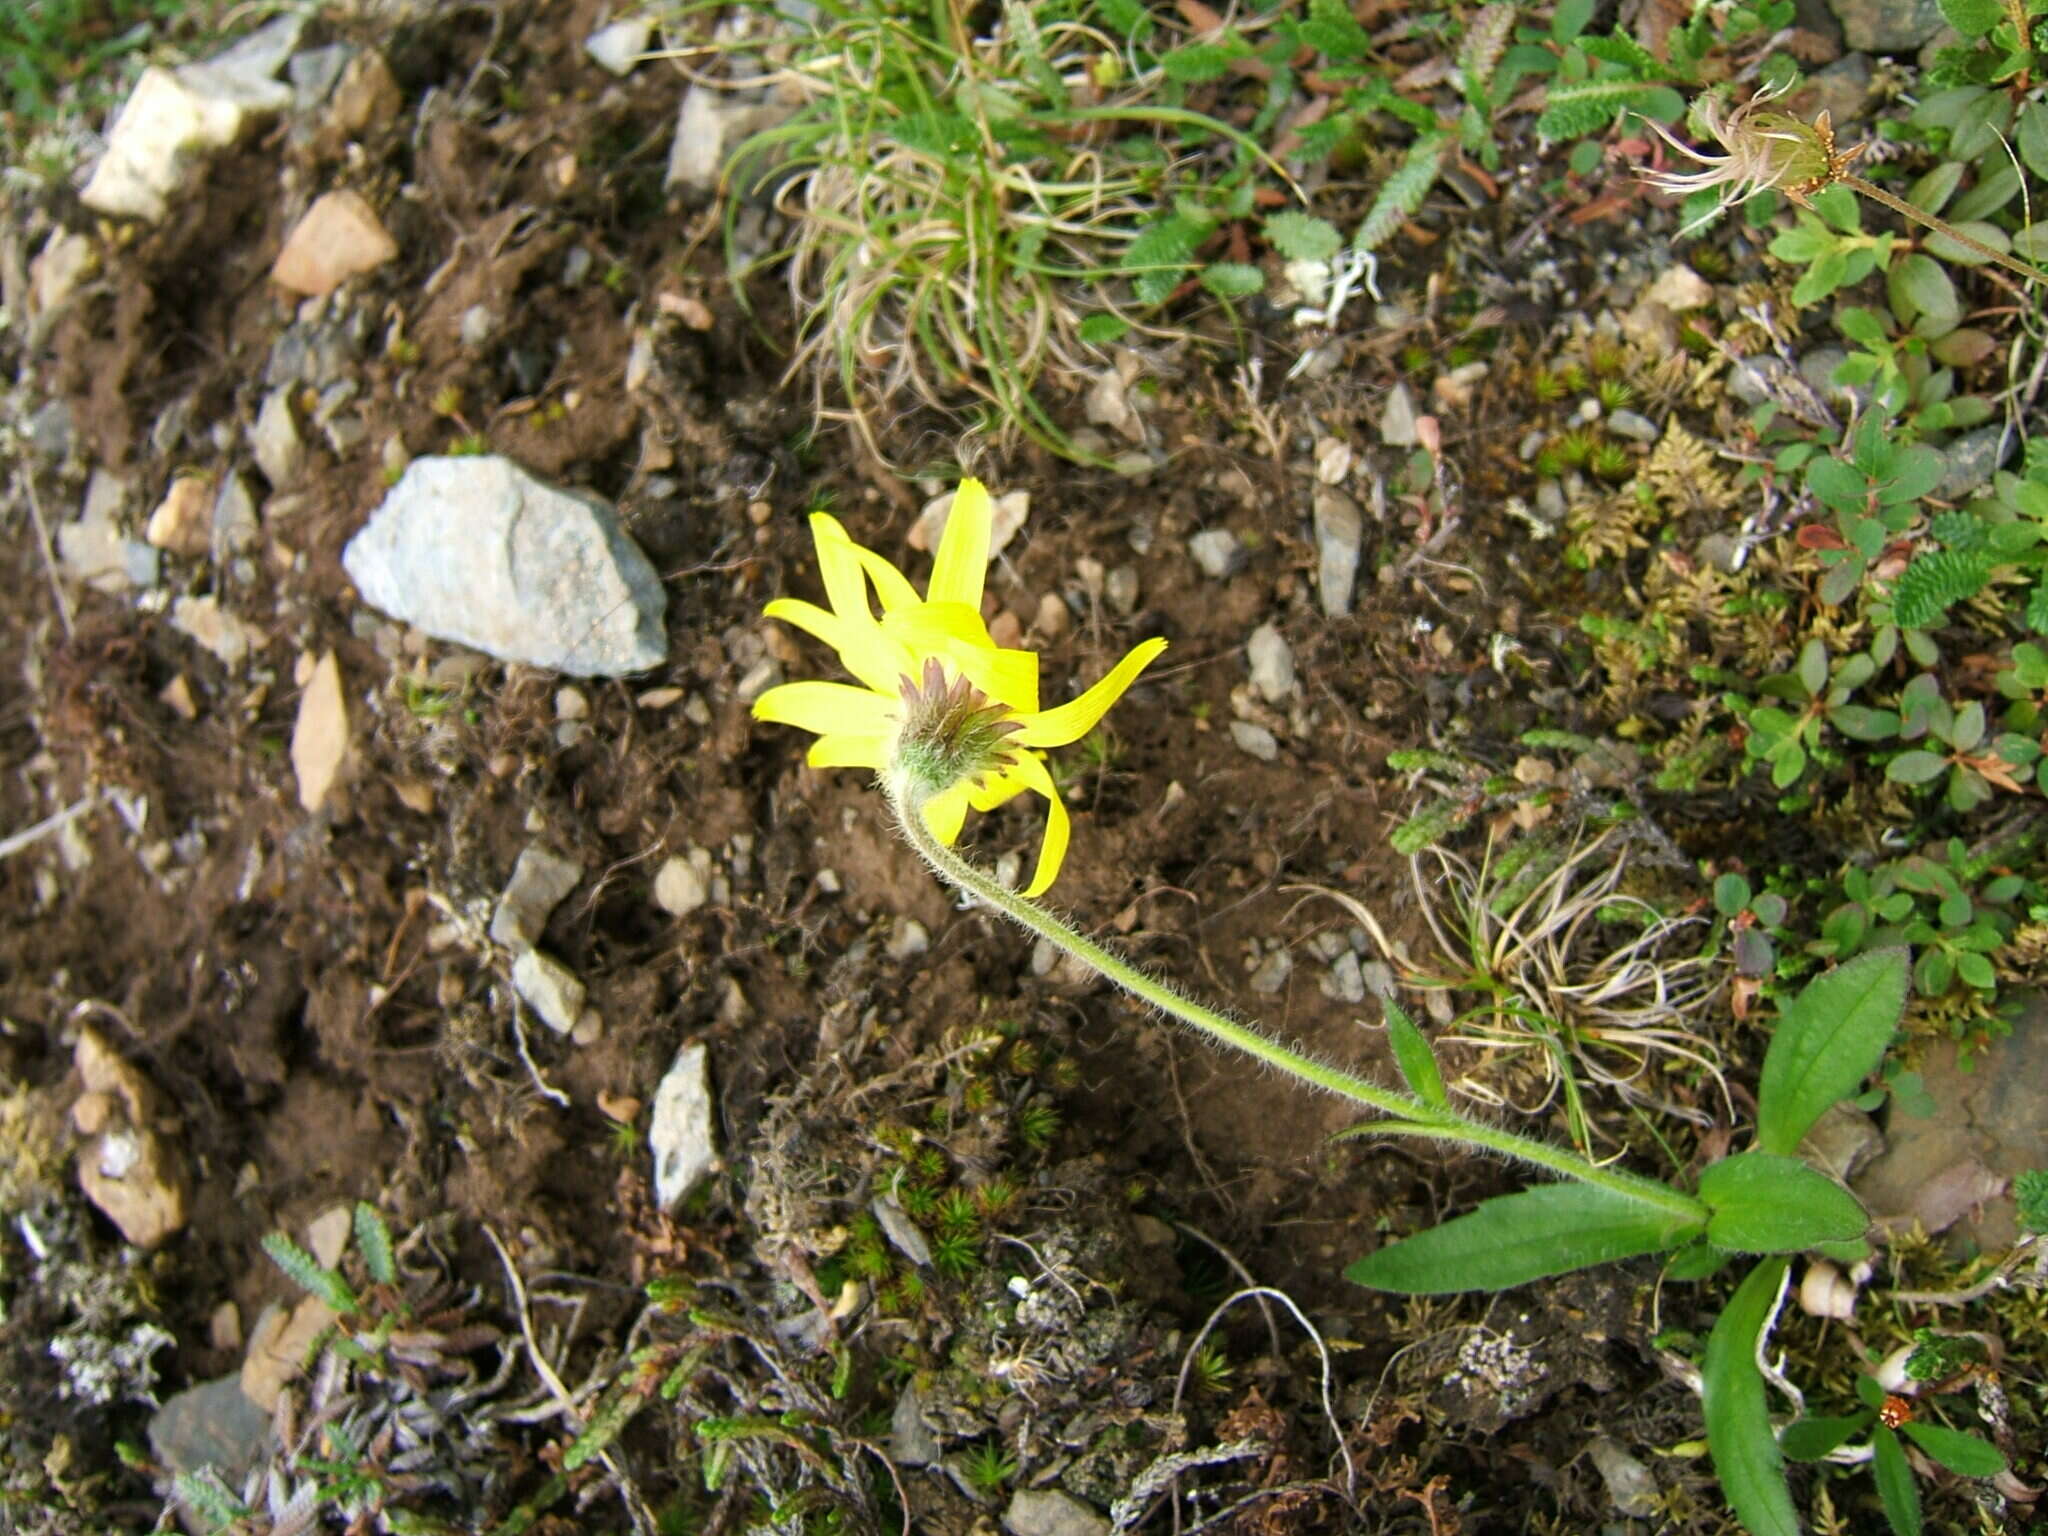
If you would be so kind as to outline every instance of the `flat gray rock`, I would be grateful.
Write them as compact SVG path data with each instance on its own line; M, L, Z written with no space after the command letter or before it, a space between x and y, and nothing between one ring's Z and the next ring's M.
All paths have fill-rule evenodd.
M655 1093L649 1139L653 1161L656 1203L662 1211L672 1211L696 1184L717 1166L707 1048L699 1043L682 1047Z
M366 602L397 619L504 660L578 676L615 676L648 670L666 659L665 595L654 567L626 534L614 508L599 497L542 482L502 456L415 459L344 553L342 563Z
M229 1487L236 1487L268 1443L271 1417L242 1391L239 1371L219 1379L197 1385L169 1399L150 1419L147 1434L156 1459L175 1473L195 1472L204 1467L213 1467Z

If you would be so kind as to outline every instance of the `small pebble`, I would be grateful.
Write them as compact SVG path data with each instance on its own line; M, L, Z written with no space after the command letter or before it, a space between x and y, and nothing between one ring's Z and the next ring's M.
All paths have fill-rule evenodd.
M1188 551L1205 575L1217 580L1227 579L1244 568L1246 557L1238 537L1226 527L1201 530L1188 540Z
M1251 685L1268 704L1280 704L1296 690L1296 673L1290 645L1275 625L1261 624L1252 634L1247 645Z
M899 916L894 921L886 947L889 957L900 963L924 954L930 949L930 937L924 926L914 918Z
M590 709L587 697L582 691L572 687L565 687L557 691L555 698L555 709L558 720L569 721L580 721L588 718Z
M1140 591L1139 576L1134 566L1122 565L1109 572L1103 581L1103 595L1112 612L1121 617L1128 618L1136 612Z
M708 898L707 882L689 860L681 857L669 857L657 873L654 885L654 894L657 905L672 916L680 917L687 916L705 905Z
M1414 447L1419 440L1415 402L1405 382L1397 382L1390 391L1379 419L1378 428L1382 443L1392 447Z
M587 1047L595 1044L603 1038L604 1026L602 1015L595 1008L585 1008L579 1017L570 1035L572 1043L580 1047Z
M1279 993L1286 985L1291 975L1293 967L1291 952L1283 946L1268 953L1255 970L1248 983L1250 990L1261 995L1270 996Z
M1065 633L1069 626L1070 614L1065 602L1057 593L1046 593L1041 597L1036 610L1033 627L1039 635L1048 640L1056 640Z
M1619 435L1647 444L1655 443L1660 435L1660 429L1648 418L1632 410L1618 409L1609 414L1607 421L1609 429Z
M1366 996L1366 987L1359 957L1347 950L1334 961L1320 984L1320 989L1326 997L1351 1005L1362 1004Z
M1278 755L1278 743L1273 733L1262 726L1244 720L1233 720L1230 724L1231 735L1237 746L1246 753L1264 762L1274 762Z

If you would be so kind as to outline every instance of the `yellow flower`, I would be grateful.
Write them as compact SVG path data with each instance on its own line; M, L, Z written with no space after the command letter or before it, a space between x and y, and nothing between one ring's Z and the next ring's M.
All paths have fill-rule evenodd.
M810 518L829 609L794 599L776 599L763 612L805 631L833 648L860 686L820 681L793 682L766 691L752 707L756 719L795 726L819 735L807 757L812 767L864 767L904 781L930 832L946 846L956 842L969 807L987 813L1028 789L1049 800L1048 823L1028 896L1038 896L1054 882L1069 842L1070 820L1040 750L1080 740L1167 645L1158 638L1135 647L1101 680L1068 704L1039 709L1037 654L996 645L979 615L994 512L984 485L970 477L956 492L924 597L884 557L855 543L835 518L819 512Z

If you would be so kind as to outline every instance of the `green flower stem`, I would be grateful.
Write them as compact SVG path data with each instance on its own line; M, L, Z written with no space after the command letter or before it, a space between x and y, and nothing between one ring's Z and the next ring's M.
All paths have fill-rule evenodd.
M2048 273L1998 251L1958 229L1938 216L1916 207L1888 190L1858 175L1844 171L1835 173L1834 181L1858 194L1879 203L1915 223L1941 234L2029 283L2048 283Z
M1458 1141L1536 1166L1665 1211L1688 1223L1703 1223L1709 1213L1702 1203L1657 1181L1593 1163L1563 1148L1492 1127L1321 1063L1184 996L1084 936L1033 901L1010 890L932 835L919 809L922 798L901 771L884 775L884 788L903 836L943 879L1052 944L1128 992L1204 1034L1298 1080L1378 1110L1392 1119L1364 1129Z

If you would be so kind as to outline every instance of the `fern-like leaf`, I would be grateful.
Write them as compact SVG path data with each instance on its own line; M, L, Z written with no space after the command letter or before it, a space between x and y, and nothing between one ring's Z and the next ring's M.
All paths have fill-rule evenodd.
M360 1311L360 1302L346 1280L337 1272L324 1266L280 1231L264 1235L261 1245L266 1253L281 1270L305 1291L319 1298L342 1317L352 1315Z
M1403 221L1419 209L1434 185L1445 153L1452 142L1451 135L1439 132L1424 135L1411 147L1398 170L1385 182L1367 215L1352 237L1353 250L1370 254L1395 233Z
M1899 577L1892 590L1895 621L1903 628L1924 629L1936 624L1953 604L1976 595L1987 582L1993 565L1989 557L1975 550L1947 549L1921 554Z
M224 1531L253 1513L224 1487L211 1467L195 1472L180 1473L172 1480L175 1498L205 1523L210 1532Z
M397 1283L397 1271L392 1237L388 1226L379 1212L367 1202L359 1201L354 1209L354 1230L357 1246L364 1258L371 1280L376 1284L390 1286Z
M1484 102L1495 70L1511 36L1516 10L1514 5L1497 0L1484 6L1471 20L1458 55L1458 65L1466 80L1466 99L1475 102Z
M1126 248L1119 265L1132 276L1134 290L1140 302L1151 306L1165 302L1192 267L1195 249L1208 231L1208 226L1174 213L1146 227Z
M1548 93L1546 107L1535 125L1540 136L1556 142L1586 136L1603 130L1627 109L1648 113L1674 95L1669 87L1625 77L1584 81L1576 84L1551 87Z

